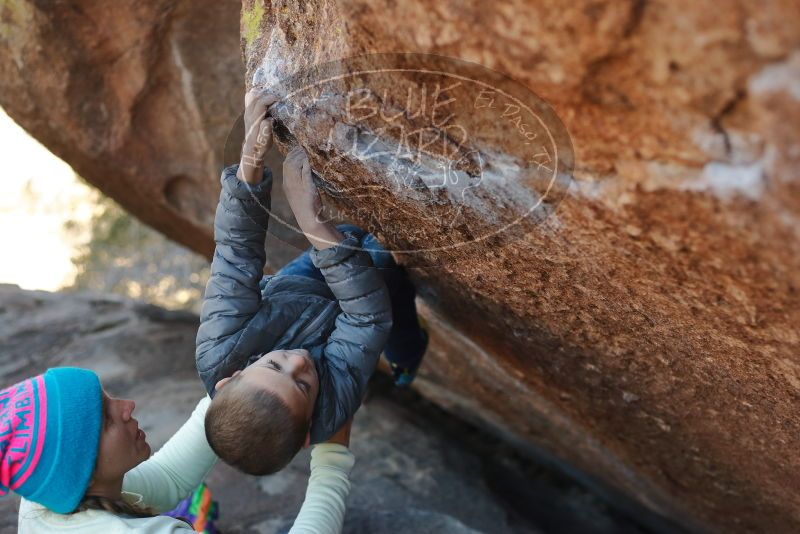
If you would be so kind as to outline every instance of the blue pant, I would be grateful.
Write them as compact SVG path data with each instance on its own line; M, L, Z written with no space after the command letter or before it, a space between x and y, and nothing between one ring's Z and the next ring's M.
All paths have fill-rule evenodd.
M389 361L401 367L413 367L421 359L426 347L426 342L418 321L415 300L416 291L404 268L396 264L391 254L384 249L374 236L353 225L337 225L339 232L349 231L361 240L361 246L370 256L374 265L383 276L391 299L393 316L393 325L383 353ZM325 281L321 271L314 266L309 254L310 248L280 269L276 274L298 275Z

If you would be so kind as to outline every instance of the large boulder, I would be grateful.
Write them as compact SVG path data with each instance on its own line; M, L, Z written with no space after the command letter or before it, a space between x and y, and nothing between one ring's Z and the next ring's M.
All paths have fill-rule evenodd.
M556 195L541 195L541 179L507 180L543 160L524 161L512 118L452 101L446 109L470 126L474 141L464 151L431 153L411 172L427 179L397 182L397 158L352 157L349 143L397 147L398 133L369 121L349 121L346 94L366 77L329 84L310 103L290 99L278 111L282 146L295 140L306 147L330 202L348 218L372 228L411 268L427 304L433 346L418 387L424 394L523 445L542 448L692 528L780 531L800 530L800 357L800 240L798 235L800 154L796 124L800 123L800 7L794 1L652 2L486 2L374 1L243 2L240 29L247 76L240 82L236 5L200 2L57 3L46 10L19 0L3 3L0 61L4 74L0 101L12 117L126 208L171 237L207 255L223 142L238 110L244 85L276 83L300 72L282 91L320 78L313 66L369 52L426 52L476 62L512 77L516 82L469 65L431 59L482 76L532 105L553 132L561 154ZM431 187L431 161L471 177L489 169L468 203L463 189ZM411 78L374 78L377 96L401 110ZM410 129L432 126L406 114L395 123ZM515 201L545 198L530 214ZM339 63L332 71L353 74L352 63ZM458 224L442 227L442 214L459 218Z
M541 445L670 515L700 527L781 531L800 529L800 415L800 337L800 233L800 134L800 8L796 2L726 2L703 6L693 2L581 2L565 7L562 2L396 2L316 0L302 5L245 1L242 18L248 84L272 84L300 72L284 89L290 102L276 112L287 132L309 150L315 167L333 191L375 191L363 196L333 195L333 202L360 223L371 225L393 249L406 251L430 305L456 329L437 322L423 390L431 397L499 427L517 439ZM398 66L440 72L450 67L465 80L488 81L493 91L522 99L510 81L444 60L376 59L370 64L347 62L317 72L314 66L343 57L396 50L434 53L473 61L508 74L549 103L568 128L575 154L574 180L564 198L545 199L545 211L485 240L486 227L505 222L525 176L524 141L502 100L491 111L479 91L452 89L440 101L452 121L416 117L408 95L435 80L387 70ZM398 151L409 131L425 127L453 142L452 124L463 126L471 137L450 153L431 145L412 172L425 183L396 188ZM475 163L483 172L483 192L469 201L433 189L427 175L448 156L458 169ZM459 223L446 229L428 216L461 202ZM569 171L569 143L554 137L567 158L551 165ZM550 132L560 132L557 121L535 107ZM383 114L364 118L370 105ZM464 152L481 154L464 165Z

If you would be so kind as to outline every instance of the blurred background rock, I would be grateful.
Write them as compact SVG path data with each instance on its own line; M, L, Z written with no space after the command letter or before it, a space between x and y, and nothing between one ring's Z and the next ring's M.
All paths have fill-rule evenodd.
M27 289L64 290L93 290L137 298L171 309L183 309L198 312L202 295L209 272L208 262L196 253L176 244L130 215L115 202L84 181L65 163L32 138L0 109L0 159L3 163L5 177L0 183L0 224L4 230L0 238L6 258L0 265L0 282L15 283Z
M116 202L93 190L88 199L94 206L93 214L88 223L72 220L65 221L66 233L87 236L76 248L71 260L75 268L74 281L64 289L71 291L85 289L110 292L144 300L167 308L192 310L198 313L209 272L209 266L206 259L169 240L159 233L143 224L128 214Z

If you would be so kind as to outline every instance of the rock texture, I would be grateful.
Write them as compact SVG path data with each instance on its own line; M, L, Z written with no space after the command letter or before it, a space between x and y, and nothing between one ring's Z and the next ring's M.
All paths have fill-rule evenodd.
M543 531L618 532L645 532L647 517L634 518L608 508L601 499L556 470L514 457L513 452L458 422L413 395L400 396L375 383L372 396L355 418L351 446L357 459L344 530L344 534L376 533L416 534L424 532L459 534L506 532L517 534L530 534ZM73 365L95 369L108 393L137 401L136 415L154 451L179 428L204 392L194 368L193 345L198 319L194 314L175 312L111 295L96 293L55 293L24 291L15 286L0 284L0 388L55 365ZM226 533L287 533L304 497L308 479L308 451L303 452L282 472L264 478L243 476L220 462L206 480L220 506L219 528ZM18 503L16 498L0 500L0 534L16 533ZM525 509L506 499L506 492L535 497L536 506ZM523 469L531 474L520 480Z
M275 81L321 62L368 52L428 52L473 61L510 75L550 103L569 131L575 156L574 180L554 214L521 222L514 233L475 245L406 256L430 309L433 345L419 388L424 394L522 444L540 447L692 528L779 531L800 530L800 356L800 235L800 151L796 124L800 123L800 6L794 1L725 0L711 5L685 1L538 1L454 2L357 0L293 2L245 0L240 23L248 83ZM177 240L207 254L216 178L212 154L241 97L237 53L225 28L237 15L213 3L119 2L114 7L83 1L41 10L35 2L2 3L2 103L12 117L128 209ZM342 108L319 106L283 118L283 138L293 137L309 150L313 164L329 188L387 184L391 173L377 164L339 158L342 147L321 135L318 126L341 123ZM397 198L333 199L349 218L373 225L393 249L419 248L423 242L451 239L425 220L426 214L453 203L434 199L421 188L397 209ZM490 134L480 144L488 165L504 163L513 148L503 141L508 125L485 123ZM485 218L468 211L461 233L484 226ZM389 97L399 101L401 87L389 88Z
M492 423L527 442L539 444L640 499L651 507L697 528L786 531L800 529L800 416L800 337L800 233L800 136L796 127L800 106L800 6L795 2L726 2L706 6L691 2L532 2L319 1L298 6L285 2L245 1L242 20L248 83L272 83L321 62L370 52L421 51L467 59L508 74L549 102L568 127L575 151L575 181L552 217L522 221L513 238L504 235L470 246L408 255L429 302L457 331L439 323L434 330L435 349L426 369L425 394ZM311 152L314 169L324 169L326 182L348 188L390 183L393 173L372 161L337 157L348 148L344 139L328 132L353 125L342 104L300 104L279 115L292 135ZM397 193L391 199L336 201L352 218L373 224L394 249L422 248L441 237L424 215L437 206L435 195L408 200ZM498 132L474 140L489 166L514 152L511 124L475 119L471 124ZM383 102L405 102L405 85L377 85ZM467 229L480 228L487 216L476 210L464 212ZM459 108L459 102L446 109L458 117L482 111ZM389 145L397 139L391 131L376 136ZM357 123L355 137L372 126Z
M0 5L0 71L0 103L10 116L80 174L139 218L175 240L210 257L213 250L211 227L219 186L215 179L222 162L222 147L244 99L243 70L238 44L239 1L229 0L118 2L4 0Z

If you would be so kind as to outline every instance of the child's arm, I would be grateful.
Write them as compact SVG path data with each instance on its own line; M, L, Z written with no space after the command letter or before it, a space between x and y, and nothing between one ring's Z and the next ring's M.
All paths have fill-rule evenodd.
M346 508L346 499L350 490L349 476L355 461L353 454L348 450L350 429L350 421L328 442L313 446L311 454L311 473L305 499L299 513L289 534L337 534L341 532Z
M217 458L207 442L204 427L204 419L210 400L206 396L197 405L190 417L178 431L149 459L140 464L126 474L123 480L123 491L143 496L141 505L152 508L159 513L173 508L202 482L215 463Z
M321 205L318 193L311 177L311 171L307 156L301 148L295 148L287 155L283 171L287 199L300 226L315 248L310 255L313 263L323 274L342 311L336 319L335 327L324 348L328 376L329 402L319 404L320 413L311 429L311 443L318 443L329 438L356 412L364 395L367 381L374 371L392 325L391 303L383 277L373 265L369 255L360 248L360 240L346 232L344 236L332 225L317 218Z
M214 383L242 366L253 350L246 341L254 336L244 335L248 325L261 306L259 282L263 276L263 269L266 261L264 245L269 214L272 177L269 169L264 169L263 159L272 142L272 120L266 118L267 108L278 99L270 93L251 91L246 95L245 120L246 135L240 164L226 168L221 175L222 189L215 216L214 231L216 246L211 266L211 275L205 291L196 341L196 365L208 392L213 395Z

